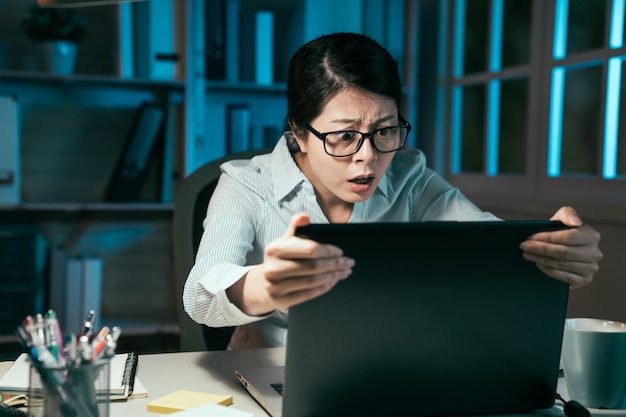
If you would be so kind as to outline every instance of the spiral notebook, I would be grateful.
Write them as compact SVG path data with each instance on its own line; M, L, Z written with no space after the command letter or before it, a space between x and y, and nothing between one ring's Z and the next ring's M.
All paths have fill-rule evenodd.
M111 401L122 401L130 399L147 397L148 393L146 389L136 376L136 372L138 364L138 355L133 352L128 353L118 353L111 359L110 370L110 386L109 388ZM7 371L0 379L0 393L26 394L28 392L30 363L27 353L22 353L14 362Z

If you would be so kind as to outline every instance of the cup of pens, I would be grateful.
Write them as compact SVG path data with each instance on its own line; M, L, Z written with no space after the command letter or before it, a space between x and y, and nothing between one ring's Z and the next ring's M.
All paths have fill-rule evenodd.
M28 417L108 417L110 398L110 360L114 356L116 343L120 332L119 327L109 328L105 326L95 335L92 329L95 312L91 311L84 324L84 328L77 333L69 333L64 340L54 313L51 309L45 316L38 314L34 317L28 316L17 330L29 354L30 364L28 399Z
M28 398L28 416L36 417L109 417L109 359L102 359L97 362L53 367L31 363Z

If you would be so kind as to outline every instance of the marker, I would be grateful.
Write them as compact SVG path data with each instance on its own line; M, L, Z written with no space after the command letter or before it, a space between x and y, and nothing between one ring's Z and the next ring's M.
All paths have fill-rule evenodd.
M90 310L87 315L87 317L84 322L83 327L81 334L82 335L90 336L92 331L93 331L94 322L96 313L95 310Z
M67 357L67 361L72 365L77 365L80 361L78 356L76 335L73 333L71 333L66 336L64 344L64 348Z
M28 336L28 340L30 344L36 344L38 335L37 334L34 327L34 322L33 317L29 315L25 317L25 318L22 322L22 327Z
M78 340L78 345L77 347L79 355L81 361L90 361L92 353L91 350L91 346L89 342L89 337L86 335L82 335Z
M63 353L63 349L59 349L59 341L62 337L59 324L54 311L50 309L47 313L46 319L48 338L47 337L48 345L47 343L48 348L53 355L56 359L60 366L65 366L65 361Z
M106 337L109 335L110 331L108 327L105 325L94 339L91 344L91 350L92 352L91 357L91 361L94 362L101 357L104 352L105 347L107 342Z

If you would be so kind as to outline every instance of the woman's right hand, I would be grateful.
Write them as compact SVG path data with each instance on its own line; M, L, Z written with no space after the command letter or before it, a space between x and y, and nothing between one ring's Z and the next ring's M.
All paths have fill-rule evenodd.
M264 254L264 262L250 270L245 276L226 291L230 299L246 314L253 316L263 315L275 310L286 310L292 306L317 297L331 290L337 282L346 278L351 274L354 260L344 256L342 250L338 247L295 236L296 227L308 225L310 220L308 214L302 213L292 217L289 228L283 236L271 242L266 248Z

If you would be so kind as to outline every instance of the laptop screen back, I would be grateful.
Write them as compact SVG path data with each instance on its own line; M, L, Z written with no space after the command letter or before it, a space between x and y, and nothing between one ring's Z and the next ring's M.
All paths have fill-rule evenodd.
M568 286L543 274L534 264L523 259L519 244L534 232L564 227L559 223L543 221L463 222L312 225L298 229L297 234L340 246L346 255L357 260L352 275L323 296L290 308L283 409L283 417L391 415L398 416L428 416L516 412L552 407L555 397L563 328L568 296Z

